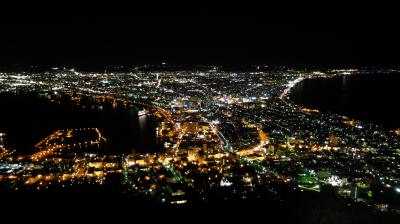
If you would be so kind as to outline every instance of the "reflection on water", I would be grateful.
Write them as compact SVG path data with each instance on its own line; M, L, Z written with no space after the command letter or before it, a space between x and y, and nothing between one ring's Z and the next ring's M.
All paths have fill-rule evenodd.
M144 130L146 126L147 116L145 115L143 116L141 116L137 119L139 119L139 125L140 129Z
M397 115L400 114L400 110L396 105L400 96L398 89L398 85L400 82L400 74L396 73L394 74L379 74L344 76L339 76L327 79L325 78L307 79L295 86L290 95L290 99L297 103L310 108L316 108L327 111L331 111L358 119L383 125L388 128L396 128L400 127L400 120Z
M84 109L75 105L70 102L52 103L45 99L33 94L16 95L12 94L0 94L1 107L0 114L0 132L7 132L7 144L17 149L18 153L28 153L32 151L35 144L55 130L67 128L96 127L100 130L107 139L107 143L101 150L112 153L129 153L133 150L140 152L150 152L161 150L161 146L157 145L155 130L158 122L153 116L145 116L137 117L137 107L127 107L110 103L102 105L93 109L90 106Z

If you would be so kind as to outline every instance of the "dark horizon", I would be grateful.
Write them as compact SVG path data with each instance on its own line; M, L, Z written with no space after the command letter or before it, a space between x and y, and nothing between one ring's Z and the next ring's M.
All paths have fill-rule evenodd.
M41 66L71 66L96 68L114 65L157 64L163 62L179 65L193 65L197 64L214 65L242 65L261 64L299 66L335 66L400 65L400 62L396 54L400 48L394 22L391 18L383 17L379 19L354 16L350 18L337 15L313 18L313 16L303 17L295 15L291 17L279 16L263 16L254 12L254 16L212 16L208 15L202 16L142 16L88 15L84 16L42 15L8 16L1 20L0 55L0 67L5 68L34 65Z

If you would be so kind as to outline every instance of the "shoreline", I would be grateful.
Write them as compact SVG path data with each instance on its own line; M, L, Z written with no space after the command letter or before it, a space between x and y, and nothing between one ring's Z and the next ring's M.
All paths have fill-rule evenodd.
M306 79L307 79L309 78L300 77L292 81L290 81L286 86L288 87L285 89L284 90L279 97L280 100L285 100L290 93L291 89L297 85L299 83Z
M392 73L383 72L385 73L370 73L362 74L364 73L341 74L337 74L330 76L316 76L318 77L309 76L301 78L301 77L289 82L288 86L280 96L279 99L285 102L291 103L299 107L302 107L316 109L322 112L327 113L335 114L341 116L343 116L357 120L365 124L377 125L382 127L388 130L395 130L400 128L396 126L391 126L386 124L387 122L383 120L378 120L373 117L365 118L361 112L357 115L350 113L352 112L345 111L339 108L335 107L337 109L327 109L322 105L307 106L305 102L301 103L293 101L289 96L292 92L294 87L298 84L307 79L314 80L318 80L338 78L344 78L346 77L353 78L357 76L365 77L367 76L371 77L375 77L378 75L394 75L392 76L400 75L400 72L396 71ZM373 111L368 112L372 114L375 112Z

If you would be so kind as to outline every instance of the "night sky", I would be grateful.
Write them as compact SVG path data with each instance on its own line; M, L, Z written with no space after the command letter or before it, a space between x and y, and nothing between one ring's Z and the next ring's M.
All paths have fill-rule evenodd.
M243 15L232 13L228 15L200 13L177 15L167 13L154 15L133 16L128 13L114 14L101 13L88 15L64 13L14 14L1 17L0 54L0 65L4 68L23 65L39 65L43 66L62 65L90 67L101 67L107 65L127 65L163 62L186 65L199 64L242 65L259 63L282 65L350 66L355 65L400 65L400 57L396 56L400 49L399 38L396 28L396 21L391 14L375 16L371 13L361 14L344 14L334 12L310 14L295 13L290 16L278 13L271 15L266 12L258 11Z

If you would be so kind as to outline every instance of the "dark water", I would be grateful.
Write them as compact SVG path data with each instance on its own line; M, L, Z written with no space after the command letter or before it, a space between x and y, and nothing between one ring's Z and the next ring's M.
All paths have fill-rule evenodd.
M393 74L369 74L349 76L339 76L327 79L321 78L305 80L294 87L290 95L290 99L299 104L312 108L317 108L325 111L329 111L344 115L364 121L371 122L382 125L387 128L400 128L400 111L398 106L400 97L400 74L397 73Z
M14 148L20 153L27 153L32 152L34 145L57 129L70 128L97 127L108 140L106 144L100 149L108 153L128 153L134 150L138 152L152 152L160 150L160 145L156 141L156 135L155 130L158 121L153 117L149 116L137 117L137 110L138 108L134 106L130 107L119 106L115 108L111 104L104 104L102 110L98 109L83 109L73 104L72 102L52 103L46 99L35 94L20 94L18 95L6 93L8 94L0 94L0 132L7 133L6 144Z

